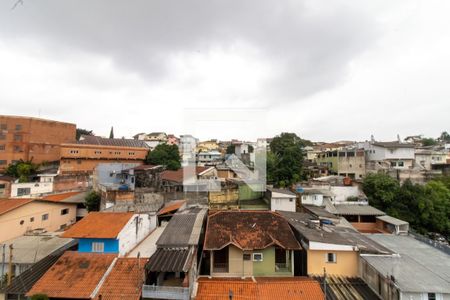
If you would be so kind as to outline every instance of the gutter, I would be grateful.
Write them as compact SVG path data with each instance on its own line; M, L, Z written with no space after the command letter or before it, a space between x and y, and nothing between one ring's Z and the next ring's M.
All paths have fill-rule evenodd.
M99 291L104 282L111 272L116 263L118 259L116 256L113 261L103 276L90 296L90 299L94 299Z

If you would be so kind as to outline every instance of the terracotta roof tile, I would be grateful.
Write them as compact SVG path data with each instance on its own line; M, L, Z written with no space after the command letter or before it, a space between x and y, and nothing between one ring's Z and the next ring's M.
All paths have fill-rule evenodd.
M97 300L121 300L125 299L129 300L140 299L144 275L144 267L148 260L143 258L118 258L111 272L105 280L95 298Z
M89 299L94 290L112 263L116 256L112 254L82 253L67 251L63 255L37 282L27 294L29 296L39 293L43 293L52 298L64 298Z
M269 300L273 299L294 300L317 300L324 299L324 295L318 282L309 278L299 277L292 277L288 278L256 278L255 281L249 279L227 278L216 278L210 279L201 277L198 281L198 288L196 300L224 300L228 299L231 291L235 300Z
M62 201L79 194L83 193L84 192L77 191L75 192L69 192L56 194L48 195L42 198L42 200L57 202L58 202Z
M15 209L31 202L35 200L33 199L0 199L0 215Z
M161 209L158 213L158 215L161 215L178 210L178 209L186 203L186 200L175 200L177 201L173 201Z
M127 213L115 212L91 212L86 216L63 233L62 237L79 238L116 238L120 232L130 219L133 215L133 213L125 212Z
M227 245L232 244L241 249L251 250L256 249L264 249L275 244L285 249L301 249L288 222L283 217L276 213L268 211L219 211L209 215L207 223L206 233L204 246L205 250L216 250L221 249Z

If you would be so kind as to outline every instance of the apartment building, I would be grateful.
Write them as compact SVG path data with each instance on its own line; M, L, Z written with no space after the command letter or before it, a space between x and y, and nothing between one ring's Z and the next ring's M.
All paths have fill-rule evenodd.
M10 164L20 160L26 161L31 160L36 163L55 161L59 160L60 154L60 145L63 143L71 143L75 142L76 136L76 125L69 123L30 117L12 116L0 115L0 172L6 168Z

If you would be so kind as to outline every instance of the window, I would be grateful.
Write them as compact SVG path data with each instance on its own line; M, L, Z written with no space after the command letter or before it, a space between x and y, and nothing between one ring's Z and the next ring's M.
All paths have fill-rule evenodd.
M16 146L16 144L13 149L14 152L22 152L22 150L20 146Z
M326 258L326 262L329 263L336 263L336 254L334 253L327 253Z
M92 245L92 252L97 252L101 253L104 252L104 243L102 242L93 242Z
M263 254L261 253L253 253L253 261L254 261L258 262L263 261Z
M355 152L351 151L352 152L347 152L347 157L354 157L355 156Z
M0 165L6 165L7 163L7 161L5 160L0 160Z
M0 130L7 130L7 124L0 124Z
M34 217L31 217L30 220L30 222L34 222Z
M399 161L398 164L399 167L404 167L404 162L403 161Z
M22 136L18 134L15 134L14 137L14 141L22 141Z
M69 209L67 208L61 210L61 215L67 215L69 213Z
M6 135L0 133L0 140L5 140L6 139Z
M244 253L243 256L243 260L246 261L250 261L251 259L251 254L249 253Z
M367 215L364 215L360 216L360 218L361 222L370 223L376 223L376 216Z
M16 124L15 129L17 131L23 130L22 129L22 125L20 124Z
M70 153L73 154L77 154L80 152L77 150L70 150Z
M94 151L95 154L102 154L102 152L100 151Z
M5 150L5 145L3 144L1 145L0 146L0 150Z
M31 188L18 188L17 191L17 196L19 196L30 195L31 193Z
M293 198L289 198L289 202L293 202L294 199Z
M275 250L275 262L276 270L285 270L287 267L288 269L287 262L287 252L285 249L278 247L276 247Z
M216 272L228 272L228 265L229 251L228 247L226 247L222 249L217 251L214 251L213 256L213 271Z
M43 214L42 217L42 221L44 221L48 220L49 216L49 214Z
M390 161L392 162L390 163L391 167L396 167L397 165L398 164L394 161Z
M434 293L428 293L428 300L436 300L437 298L436 299L436 294Z
M21 220L20 223L20 225L23 225L24 224L24 220Z

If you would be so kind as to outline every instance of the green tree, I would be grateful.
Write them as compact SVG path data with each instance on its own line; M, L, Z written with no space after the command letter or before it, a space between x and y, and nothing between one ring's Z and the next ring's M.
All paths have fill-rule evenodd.
M147 154L146 161L147 164L156 165L164 165L167 169L172 170L178 170L181 166L181 158L179 153L179 149L177 145L170 145L163 143L165 144L160 144L152 151Z
M383 173L378 173L376 174L368 174L365 178L363 182L363 192L367 195L370 204L382 210L386 210L391 204L394 200L397 194L399 187L399 182L388 175Z
M44 294L36 294L32 296L31 295L31 300L49 300L48 296Z
M267 158L267 174L268 182L272 183L277 186L288 186L296 182L305 177L303 170L304 153L303 149L305 145L305 141L300 138L294 133L281 133L280 135L275 137L270 144L270 153Z
M450 134L446 131L444 131L444 133L443 131L438 139L443 142L450 142Z
M95 191L91 191L86 195L85 200L85 205L88 212L95 211L99 211L100 207L100 205L101 197L99 193Z
M39 167L39 165L35 164L31 161L26 161L20 160L17 162L13 163L8 166L5 172L8 175L19 179L19 182L28 182L30 177L36 174Z
M109 138L109 139L113 139L114 137L114 131L112 126L111 128Z
M228 146L227 145L226 154L234 154L235 152L235 146L236 145L232 144Z
M77 128L76 131L76 140L80 140L81 136L84 135L91 135L91 136L95 134L92 132L94 131L85 129Z
M438 143L435 139L431 138L423 138L421 141L422 146L433 146L438 144Z

